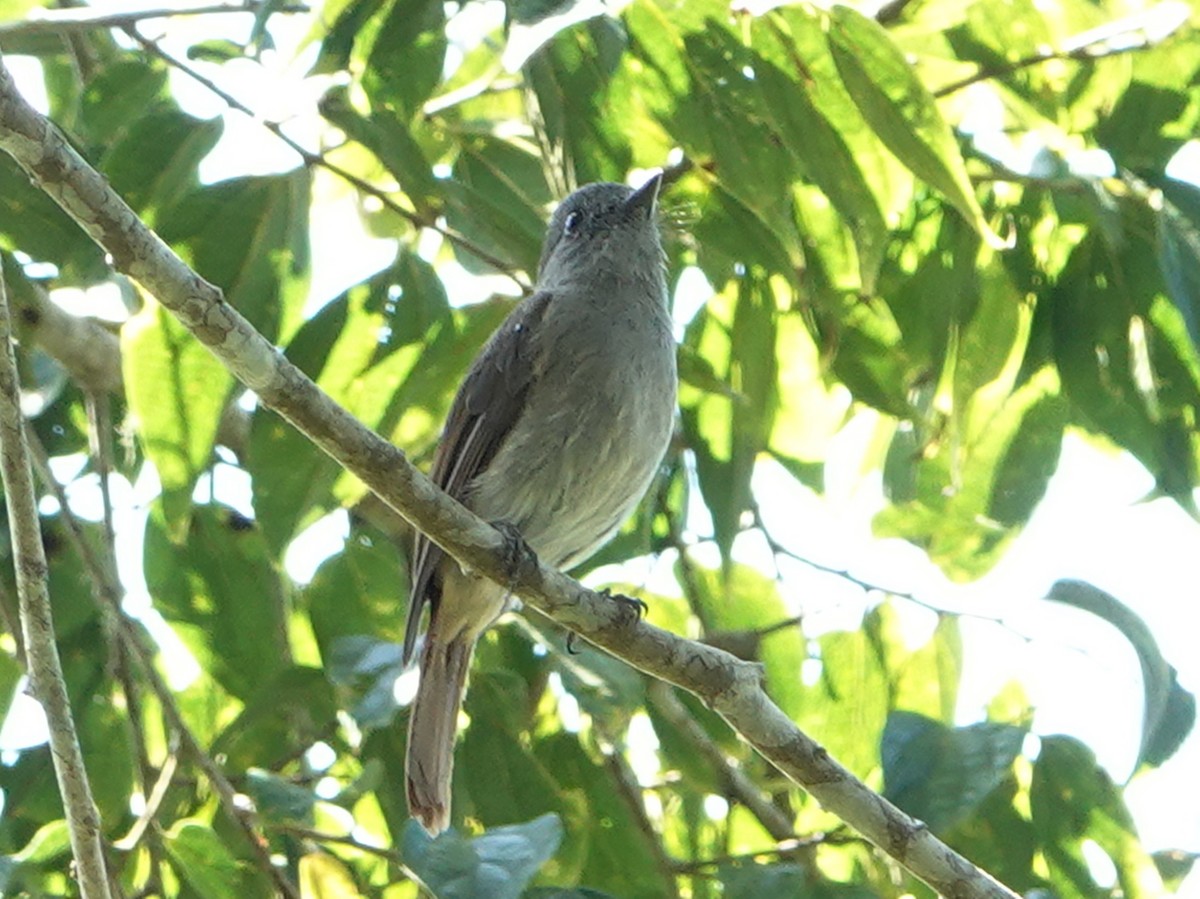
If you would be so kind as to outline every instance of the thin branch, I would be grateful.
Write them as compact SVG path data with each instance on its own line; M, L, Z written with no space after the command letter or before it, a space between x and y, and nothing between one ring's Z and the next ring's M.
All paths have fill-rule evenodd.
M501 584L594 644L651 675L691 691L717 711L766 758L825 806L940 894L957 897L1012 897L1016 895L945 845L924 826L866 787L791 721L763 690L761 669L714 648L669 633L631 616L626 607L589 589L528 555L514 564L503 535L442 492L397 449L336 404L226 302L220 290L197 275L149 229L54 128L19 96L7 70L0 64L0 145L110 256L117 268L140 282L270 408L276 411L464 566Z
M53 764L64 808L82 896L106 899L110 896L100 818L93 799L75 729L56 643L47 582L47 567L20 402L20 388L12 342L11 318L0 272L0 460L17 583L22 628L32 692L46 713Z
M128 852L134 850L145 834L152 831L151 825L172 783L178 764L178 757L176 752L169 754L151 788L145 794L145 805L143 811L126 836L114 843L114 848Z
M220 806L243 834L260 869L272 879L279 894L289 899L299 899L299 893L280 868L273 863L264 841L258 833L253 815L238 801L236 791L212 757L206 752L188 726L170 690L155 667L153 652L141 639L141 632L120 607L123 592L112 571L95 553L70 507L62 487L52 476L44 449L31 432L30 444L39 475L58 501L66 535L88 574L96 600L113 614L122 649L133 659L160 705L170 733L179 741L180 747L202 771L216 792ZM4 70L0 66L0 80Z
M656 831L647 813L642 790L628 761L615 740L605 733L601 722L593 718L593 727L604 743L604 763L616 785L619 797L629 810L662 875L665 888L670 891L665 896L677 899L679 895L675 877L675 864L666 852L661 835Z
M798 840L791 822L741 769L735 765L708 736L666 684L660 681L649 683L647 696L661 715L682 733L698 754L707 760L727 786L728 794L750 811L777 842Z
M822 845L841 845L866 842L859 837L853 835L843 828L802 838L798 837L781 841L774 846L752 852L723 855L688 861L678 861L674 863L674 868L677 873L685 875L697 874L705 869L739 864L752 863L763 857L770 856L789 858Z
M529 285L516 275L512 267L479 246L456 230L398 204L390 194L331 161L322 154L311 151L288 135L279 123L257 116L252 109L190 66L165 51L156 43L131 28L126 31L145 51L185 74L206 88L231 108L245 114L265 128L297 154L306 166L323 168L341 178L361 192L375 198L389 210L419 228L425 228L435 231L457 247L467 251L512 280L525 295L530 291Z
M400 870L411 880L418 882L417 878L405 864L399 853L389 849L364 842L352 836L320 831L289 823L280 823L272 822L268 826L274 830L319 843L343 845L386 860Z
M1144 26L1136 26L1123 32L1106 29L1094 38L1066 49L1041 48L1034 53L1019 59L980 67L976 72L933 91L934 98L942 98L976 83L1008 76L1024 69L1033 67L1052 60L1087 62L1144 50L1154 44L1148 37L1143 37L1142 41L1111 44L1115 36L1122 35L1128 36L1144 31Z
M218 4L190 7L167 7L155 9L102 12L90 7L38 10L23 19L0 24L0 39L46 33L60 35L81 33L104 28L129 28L145 20L216 14L243 13L259 14L257 5L244 4ZM302 13L310 11L307 6L300 4L289 4L276 8L272 12L289 13Z
M73 315L56 304L42 285L36 282L14 279L7 284L18 325L18 333L23 343L30 338L42 349L62 365L72 379L86 391L118 392L123 388L119 338L96 319Z

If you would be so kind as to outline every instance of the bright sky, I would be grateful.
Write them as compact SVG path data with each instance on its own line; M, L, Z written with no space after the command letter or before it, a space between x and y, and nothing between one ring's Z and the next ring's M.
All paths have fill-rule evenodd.
M950 585L918 550L899 541L879 541L870 534L871 516L884 504L878 476L860 479L856 467L873 422L865 412L840 436L825 498L816 495L765 465L755 481L763 515L774 536L798 554L947 609L961 611L967 659L958 713L963 724L980 718L985 705L1009 679L1020 679L1036 707L1036 733L1069 733L1089 744L1115 780L1126 780L1137 751L1141 722L1141 675L1131 646L1112 628L1091 616L1041 599L1055 579L1083 579L1113 594L1145 619L1186 688L1200 692L1200 655L1194 651L1200 623L1194 572L1200 527L1169 500L1145 501L1154 480L1139 464L1071 434L1066 441L1060 467L1030 524L992 573L970 586ZM285 122L290 134L314 148L323 130L314 105L329 79L302 79L314 48L287 56L303 39L302 18L274 18L278 55L268 55L265 69L249 63L197 67L266 117ZM313 301L321 301L391 261L393 242L368 237L360 226L351 191L319 172L315 196L329 204L313 222ZM1188 797L1200 797L1200 736L1194 734L1167 766L1138 777L1126 794L1147 847L1200 850L1200 817ZM865 598L857 586L782 559L784 595L806 616L806 628L856 626ZM257 124L238 114L227 114L225 137L202 167L206 180L290 168L296 157ZM141 505L154 493L151 479L132 487L117 485L117 501L124 497L133 506L118 523L124 532L117 544L131 547L121 570L136 580L140 572ZM0 752L38 740L37 714L20 700L0 733ZM188 79L173 73L172 86L184 107L200 117L224 114L224 105ZM335 550L341 523L335 521L305 540L305 566L292 566L296 576L307 577L317 556ZM166 35L165 49L180 56L196 38L195 21L144 28L148 36ZM482 298L496 287L452 270L446 284L455 301ZM13 57L7 60L31 100L45 105L36 67ZM770 572L774 568L761 539L749 535L736 546L739 557ZM223 24L203 20L216 33L244 36L250 17L232 16ZM909 618L916 638L930 628L933 614L914 607ZM475 4L481 23L503 15L502 2ZM246 504L245 484L233 479L224 490L239 505ZM82 508L95 505L94 486L82 485L74 493ZM128 585L139 609L149 607L143 587ZM694 309L703 295L679 297L679 306ZM1193 875L1185 892L1200 897L1200 876ZM670 570L666 559L649 576L654 581ZM702 279L692 279L693 290L704 291Z

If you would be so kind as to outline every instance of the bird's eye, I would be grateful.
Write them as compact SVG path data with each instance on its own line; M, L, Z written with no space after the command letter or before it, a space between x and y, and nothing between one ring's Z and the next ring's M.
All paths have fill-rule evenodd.
M576 233L582 221L582 214L578 211L571 211L564 220L563 229L565 235L570 236Z

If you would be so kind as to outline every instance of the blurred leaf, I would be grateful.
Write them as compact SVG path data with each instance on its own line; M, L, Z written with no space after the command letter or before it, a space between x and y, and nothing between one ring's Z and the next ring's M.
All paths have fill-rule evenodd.
M1005 242L992 231L977 200L954 136L943 119L932 95L917 77L900 49L882 26L849 7L836 5L832 10L829 34L831 48L844 83L865 118L892 152L919 177L943 194L988 243L1002 249Z
M351 713L361 728L375 728L384 726L392 720L396 711L394 684L404 670L402 663L403 646L365 635L336 637L330 643L325 661L330 680L337 686L351 689L358 697Z
M243 771L254 765L271 766L300 754L316 740L335 730L337 708L329 681L321 669L296 667L285 669L264 682L238 715L213 743L212 752L224 758L226 769L232 772Z
M462 143L460 155L454 166L453 177L445 183L448 223L475 244L499 259L531 274L536 273L545 229L544 210L552 198L541 164L534 155L516 144L483 135L473 135ZM454 251L464 266L475 273L491 273L493 267L457 245Z
M1157 212L1159 260L1170 297L1182 316L1195 349L1200 351L1200 218L1193 217L1200 213L1200 189L1178 181L1169 196L1186 197L1187 207L1181 208L1165 198Z
M186 545L177 545L168 535L160 503L155 505L147 519L143 560L148 588L160 613L172 624L206 671L212 674L229 692L246 700L255 695L259 686L285 666L282 584L261 533L249 522L229 510L211 505L193 507L191 528Z
M212 39L193 44L188 47L187 58L191 60L200 60L212 63L223 63L230 60L242 58L246 55L246 48L232 40L224 39Z
M153 224L159 212L199 186L198 169L200 162L213 149L223 132L223 119L198 120L173 108L150 111L129 124L103 158L102 167L112 186L144 219Z
M1110 594L1082 581L1060 580L1053 585L1046 598L1089 612L1113 625L1129 640L1137 655L1141 669L1144 696L1143 725L1138 761L1159 764L1171 754L1194 723L1195 699L1178 685L1175 672L1162 655L1154 636L1141 617Z
M0 154L0 246L8 250L17 250L37 261L50 262L57 266L61 275L83 284L95 283L108 275L109 271L103 253L79 226L64 213L56 203L31 183L29 178L7 154Z
M533 748L540 762L578 802L578 810L565 824L565 843L562 854L582 853L578 879L624 899L648 899L663 895L674 886L665 879L652 847L639 834L639 824L622 793L623 787L614 782L614 766L602 763L582 748L577 735L557 731L538 739Z
M537 97L538 108L547 139L564 150L566 163L580 185L594 181L621 181L628 168L631 155L628 122L635 112L627 108L613 108L613 103L620 103L622 94L608 92L609 82L621 61L627 42L625 30L617 20L604 16L597 16L562 31L530 57L525 66L526 76ZM517 9L518 22L523 13Z
M431 164L424 149L415 137L415 126L387 111L364 114L353 106L346 86L334 86L321 98L320 109L323 116L345 132L347 136L370 150L401 187L420 215L431 216L441 197L441 186L433 174ZM397 217L385 209L387 223L394 223ZM411 227L411 222L403 220L404 227Z
M436 0L397 0L389 4L388 11L376 35L363 77L363 85L376 108L399 116L401 120L411 120L420 110L423 103L431 94L441 78L447 45L444 5Z
M220 418L234 381L226 368L166 310L148 296L144 308L121 329L123 373L130 410L137 423L137 432L148 458L153 462L163 487L162 508L172 539L182 539L187 532L194 488L201 473L209 467Z
M254 807L267 821L298 823L302 825L311 825L313 818L313 811L317 798L311 790L293 783L271 772L260 769L252 769L246 772L245 790L254 803Z
M736 296L730 292L714 298L690 324L685 339L701 355L713 361L719 375L735 392L733 400L710 394L682 393L681 403L685 437L695 456L700 489L713 519L714 535L727 565L735 538L742 528L742 515L751 505L750 481L758 455L767 448L778 401L775 297L769 282L748 276L735 284Z
M1034 769L1030 790L1030 806L1033 824L1052 874L1063 879L1063 888L1094 896L1104 889L1095 881L1082 850L1083 841L1092 840L1107 854L1116 868L1118 880L1123 894L1132 898L1163 895L1162 882L1154 863L1139 841L1128 810L1110 779L1097 765L1093 753L1079 742L1067 737L1044 737Z
M464 708L472 721L456 750L456 793L468 800L473 817L486 826L524 820L531 814L554 812L553 818L557 823L565 811L561 788L551 769L546 768L530 751L524 736L529 730L531 709L525 683L511 672L477 672L472 677Z
M202 187L185 195L160 213L156 227L161 237L183 252L194 270L223 290L226 300L269 340L284 343L299 323L299 314L307 293L308 243L308 216L310 201L310 174L305 168L283 175L236 178Z
M1003 724L981 723L962 728L949 728L913 712L895 711L890 714L883 734L881 750L885 788L884 795L909 814L923 821L936 833L943 834L970 816L986 796L1012 775L1013 762L1019 754L1026 733L1023 729Z
M183 880L200 896L225 896L244 895L238 863L212 829L196 821L179 820L163 837L163 844L171 861Z
M472 899L485 895L493 899L517 899L541 866L555 853L562 839L562 827L557 815L545 815L525 823L494 828L475 838L465 839L452 829L433 840L412 820L402 836L402 849L405 862L428 888L440 899Z
M363 895L358 889L347 866L333 855L323 852L308 852L301 857L299 863L300 890L305 899L349 899Z

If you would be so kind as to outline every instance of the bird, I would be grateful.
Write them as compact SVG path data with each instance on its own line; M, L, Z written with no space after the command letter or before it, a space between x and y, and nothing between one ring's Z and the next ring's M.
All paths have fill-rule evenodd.
M590 557L616 533L638 504L659 469L674 428L677 383L676 354L656 207L663 173L657 172L636 190L624 184L601 182L580 187L560 204L549 221L533 291L512 310L474 359L452 402L433 460L430 477L439 487L484 519L517 531L540 561L566 571ZM453 751L471 658L480 636L514 603L509 589L464 569L419 532L410 557L410 592L403 655L405 665L414 657L425 609L430 610L420 653L418 688L410 710L406 762L406 789L409 812L433 836L450 824Z

